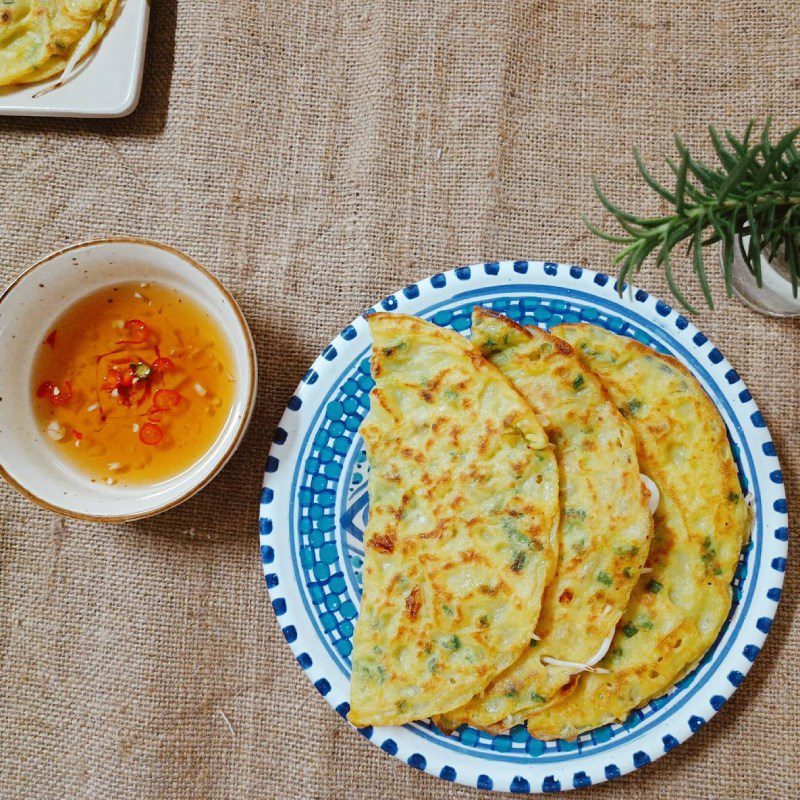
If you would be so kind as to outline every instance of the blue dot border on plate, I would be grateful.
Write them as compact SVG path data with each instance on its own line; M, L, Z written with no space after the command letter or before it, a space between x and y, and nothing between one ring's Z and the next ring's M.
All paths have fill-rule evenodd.
M395 728L363 728L359 732L391 756L440 778L490 790L532 793L579 788L617 778L649 763L678 746L712 717L740 684L761 649L775 613L786 566L788 531L786 500L778 458L763 417L737 372L713 344L682 315L642 289L629 289L620 298L610 277L579 267L548 262L518 261L480 263L431 276L381 300L367 312L382 310L413 314L468 334L471 308L477 304L490 306L523 323L549 327L560 322L590 321L676 357L692 371L720 410L728 430L743 489L753 494L756 512L751 543L743 550L733 583L734 604L719 639L695 670L664 696L631 713L625 721L584 734L574 742L539 742L521 727L496 737L465 727L449 738L422 721ZM347 716L352 632L360 599L362 536L368 514L367 469L358 428L369 407L369 349L372 341L363 315L344 328L305 373L278 426L266 464L260 503L259 530L262 562L274 612L297 661L317 689L341 716Z

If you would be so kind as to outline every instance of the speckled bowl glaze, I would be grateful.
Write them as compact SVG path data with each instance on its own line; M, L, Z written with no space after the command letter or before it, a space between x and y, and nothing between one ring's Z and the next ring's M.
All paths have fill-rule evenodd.
M151 516L178 505L203 487L216 475L236 450L249 423L256 395L257 371L253 341L246 321L232 296L213 275L186 255L168 246L136 238L114 238L79 243L47 256L23 272L0 296L0 431L0 475L30 499L59 514L92 520L122 521ZM227 337L233 357L233 370L238 379L232 406L218 439L196 464L174 477L150 486L107 485L94 482L59 457L36 425L31 395L32 370L37 349L58 317L78 299L103 287L133 280L155 282L174 287L211 312Z

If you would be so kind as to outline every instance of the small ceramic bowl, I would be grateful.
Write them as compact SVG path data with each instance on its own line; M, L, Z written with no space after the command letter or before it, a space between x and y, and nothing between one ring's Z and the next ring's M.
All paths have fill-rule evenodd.
M257 368L253 341L247 324L235 300L215 277L185 254L162 244L136 238L113 238L77 244L49 255L22 273L0 297L0 435L0 474L27 497L57 513L90 520L122 521L148 517L176 506L205 486L222 468L239 445L251 417L256 394ZM237 382L232 407L221 433L208 451L190 468L172 478L152 486L93 483L66 462L57 457L36 424L30 388L36 351L57 318L78 299L103 287L133 280L159 283L173 287L210 311L229 340Z

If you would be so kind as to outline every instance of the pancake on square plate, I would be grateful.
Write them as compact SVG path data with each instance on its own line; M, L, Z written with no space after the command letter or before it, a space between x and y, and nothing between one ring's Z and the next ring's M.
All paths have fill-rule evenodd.
M544 588L556 565L558 516L558 471L553 451L531 407L503 375L463 336L408 315L377 313L368 318L373 337L372 374L375 381L369 412L361 427L370 464L369 484L370 512L366 531L362 600L354 636L349 720L355 725L393 725L440 714L465 703L529 647L539 613Z
M720 414L690 372L675 359L664 356L633 340L587 324L556 326L551 332L572 344L584 365L598 375L616 405L627 418L637 439L639 466L656 484L661 495L655 518L655 530L644 574L640 578L606 657L598 664L608 672L582 674L574 692L528 719L528 731L538 739L573 738L584 731L625 718L631 710L666 692L675 682L692 670L715 640L728 615L732 600L731 583L741 548L749 538L750 516Z
M446 731L465 723L497 733L525 720L530 712L544 708L559 691L568 691L580 673L592 669L603 656L644 565L654 524L648 504L650 495L640 478L634 435L596 377L581 364L568 344L537 328L523 328L505 317L481 307L473 312L472 341L517 388L532 405L555 449L560 475L560 554L555 579L546 590L535 639L521 657L467 704L435 720Z
M1 0L0 5L0 86L18 83L33 83L62 73L68 65L72 66L85 56L104 35L113 17L118 0Z

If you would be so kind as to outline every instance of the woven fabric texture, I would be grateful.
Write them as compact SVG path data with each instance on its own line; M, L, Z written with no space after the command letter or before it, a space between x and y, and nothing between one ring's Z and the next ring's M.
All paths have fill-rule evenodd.
M460 264L508 258L547 258L610 271L613 248L587 232L578 216L586 210L603 222L591 189L592 175L625 206L656 212L659 206L634 173L632 146L657 165L671 150L674 131L708 157L708 122L742 132L748 118L772 115L780 132L800 119L800 3L764 4L649 0L298 2L159 0L153 3L142 102L133 116L112 122L0 118L4 167L0 175L0 278L5 282L45 253L81 239L123 234L147 236L182 248L221 277L241 303L258 345L260 396L250 431L235 458L210 487L176 510L144 522L111 526L59 519L0 485L0 795L4 798L320 798L471 798L480 793L429 777L391 759L346 726L309 684L280 635L261 575L257 536L258 494L271 433L300 376L329 339L360 311L405 284ZM793 544L784 598L764 651L732 701L685 745L634 775L588 791L592 798L786 798L796 796L800 734L800 631L797 618L798 554ZM800 509L800 322L764 318L729 299L714 273L717 308L695 319L740 371L764 413L781 457L793 519ZM637 283L669 299L662 275L651 265ZM675 262L684 285L694 287L689 262Z

